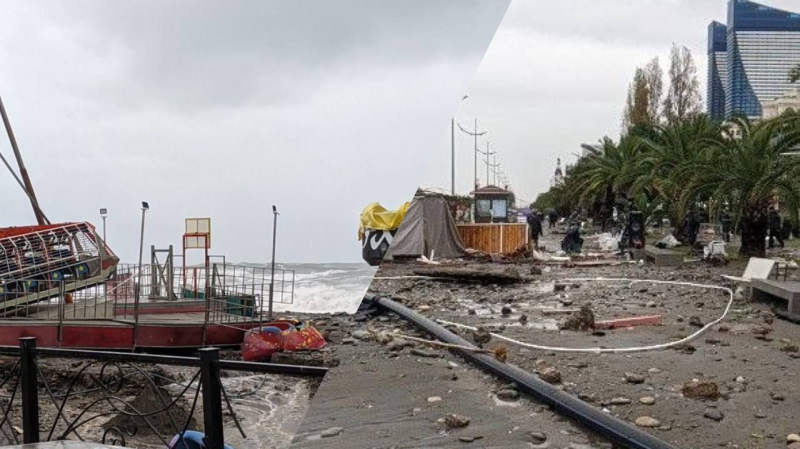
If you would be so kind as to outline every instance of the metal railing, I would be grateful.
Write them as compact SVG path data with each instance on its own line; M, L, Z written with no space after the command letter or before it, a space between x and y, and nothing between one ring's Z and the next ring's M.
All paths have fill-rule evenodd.
M140 326L147 323L146 315L178 305L186 312L179 312L188 317L187 322L204 325L203 346L205 342L206 328L210 325L221 325L246 330L264 322L271 288L274 304L292 304L294 297L295 271L276 268L274 285L271 284L271 272L267 267L215 263L208 267L175 267L167 271L164 265L143 265L141 276L137 265L120 264L107 281L98 283L96 279L50 281L46 291L28 288L26 279L2 279L2 285L14 285L13 289L0 290L0 304L20 304L14 307L0 307L0 318L8 320L57 322L60 329L66 324L82 321L111 321L133 327L135 337Z
M231 397L225 389L220 376L222 370L319 377L326 375L328 368L221 360L217 348L199 349L199 357L183 357L114 352L37 348L35 337L19 338L19 347L0 346L0 355L19 357L10 369L1 375L0 388L5 388L7 393L0 395L0 443L4 438L8 444L33 443L76 438L84 442L96 427L96 419L110 417L117 420L113 426L107 426L99 439L101 443L126 446L128 437L136 436L139 429L144 428L156 444L170 447L181 440L186 448L184 439L192 426L193 418L201 397L204 441L209 449L222 449L224 445L223 407L227 410L243 438L247 438L231 403ZM164 377L136 364L154 364L197 368L186 385L178 383L180 391L174 398L158 384ZM74 373L65 383L61 373L50 372L40 359L50 357L88 360L80 366L72 365ZM130 398L130 384L152 389L155 404L147 410ZM178 414L177 405L181 399L191 402L191 407L183 420ZM68 401L74 398L82 405L76 409L65 411ZM62 388L58 389L56 383L61 378ZM42 415L43 408L51 409ZM53 422L42 422L43 417Z

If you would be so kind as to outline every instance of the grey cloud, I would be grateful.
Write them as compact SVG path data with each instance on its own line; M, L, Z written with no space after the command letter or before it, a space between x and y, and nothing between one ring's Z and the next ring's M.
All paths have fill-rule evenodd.
M134 260L138 252L139 200L150 201L145 245L179 245L184 216L212 216L215 252L224 252L234 261L264 261L269 255L272 203L280 208L278 259L285 261L359 261L361 248L355 238L360 210L369 202L379 201L391 208L410 198L437 150L437 143L504 13L508 1L445 2L149 2L13 3L0 19L0 88L44 210L55 221L86 220L97 222L97 208L109 207L109 243L125 260ZM0 174L0 226L30 224L33 214L8 174ZM7 142L2 138L0 151L9 156Z

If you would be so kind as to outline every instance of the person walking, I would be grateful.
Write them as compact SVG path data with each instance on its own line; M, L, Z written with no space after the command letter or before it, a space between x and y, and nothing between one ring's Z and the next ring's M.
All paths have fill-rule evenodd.
M554 228L556 224L558 219L558 215L556 211L552 208L549 212L548 216L549 226L550 229Z
M781 248L784 248L784 242L781 235L782 231L781 226L781 218L778 212L774 207L770 207L769 212L769 248L774 248L774 239L777 239L779 244Z
M542 222L539 215L536 211L531 211L527 218L529 238L529 244L532 251L538 250L538 246L539 236L543 234L542 226Z
M604 204L600 206L599 213L599 218L601 226L601 232L605 233L606 232L607 222L609 218L609 211L606 205Z
M727 208L723 208L720 219L722 228L723 239L726 243L730 243L731 222L732 222L730 213Z

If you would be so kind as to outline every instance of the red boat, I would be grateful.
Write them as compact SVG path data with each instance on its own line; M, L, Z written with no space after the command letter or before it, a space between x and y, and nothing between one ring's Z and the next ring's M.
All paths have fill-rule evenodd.
M315 350L325 347L326 342L322 336L316 329L297 320L280 320L273 322L267 323L262 327L250 330L245 334L241 352L244 361L261 361L268 360L275 352L292 351Z

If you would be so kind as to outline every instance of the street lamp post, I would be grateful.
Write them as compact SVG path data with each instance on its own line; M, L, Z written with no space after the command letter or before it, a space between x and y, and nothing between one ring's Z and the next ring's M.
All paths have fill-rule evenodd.
M142 286L143 243L146 213L149 209L149 205L148 202L142 201L142 215L140 239L140 244L138 268L138 278L137 285L135 289L134 308L134 319L135 323L134 328L134 347L138 340L139 305Z
M272 208L274 217L273 230L272 254L271 267L271 278L269 292L268 317L269 321L271 322L273 318L273 309L274 287L275 264L276 242L277 218L279 214L275 205L273 205Z
M105 208L101 208L100 210L100 214L102 218L103 224L103 241L105 242L107 241L106 236L106 225L107 209Z
M452 118L451 121L451 193L454 197L456 195L455 166L455 118ZM461 100L462 103L470 96L464 95Z
M451 195L455 196L456 192L455 187L455 126L455 118L452 118L451 121Z

